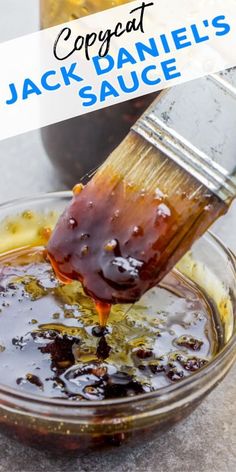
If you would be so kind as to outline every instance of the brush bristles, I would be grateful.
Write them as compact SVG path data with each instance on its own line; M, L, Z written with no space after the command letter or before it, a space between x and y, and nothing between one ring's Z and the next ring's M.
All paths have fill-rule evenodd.
M123 302L128 303L136 301L150 288L156 285L176 263L190 247L195 240L202 235L213 221L226 210L221 201L184 170L132 131L107 160L80 193L75 192L75 197L60 221L48 246L50 257L54 260L60 274L69 279L75 278L81 280L87 293L106 304Z
M165 156L149 143L135 133L131 131L121 144L114 151L108 158L96 174L95 179L110 175L111 179L115 176L130 185L135 186L137 190L142 189L149 192L153 192L158 188L170 198L175 194L180 192L187 193L189 198L200 196L202 193L206 194L207 190L205 187L172 160Z

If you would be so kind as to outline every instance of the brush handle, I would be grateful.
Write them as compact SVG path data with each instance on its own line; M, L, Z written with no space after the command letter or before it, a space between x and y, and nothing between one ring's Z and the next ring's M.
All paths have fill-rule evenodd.
M236 196L236 70L232 69L223 73L202 78L173 88L163 92L159 96L135 124L133 130L192 175L228 205Z

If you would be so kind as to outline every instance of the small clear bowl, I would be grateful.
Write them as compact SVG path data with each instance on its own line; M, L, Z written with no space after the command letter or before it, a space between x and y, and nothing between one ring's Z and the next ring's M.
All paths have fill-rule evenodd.
M217 306L220 314L220 321L224 336L223 347L213 360L198 372L176 384L157 391L123 399L74 403L65 400L49 399L25 393L0 384L0 430L30 445L52 450L56 453L77 451L98 446L119 444L130 438L137 442L138 438L144 439L144 433L150 433L154 430L162 432L187 416L200 404L204 397L219 384L234 363L236 356L236 258L213 234L208 233L195 244L191 252L187 254L177 266L178 270L202 288L211 298ZM71 191L44 195L34 198L15 201L0 206L0 254L18 247L43 244L45 224L53 228L59 216L72 197Z

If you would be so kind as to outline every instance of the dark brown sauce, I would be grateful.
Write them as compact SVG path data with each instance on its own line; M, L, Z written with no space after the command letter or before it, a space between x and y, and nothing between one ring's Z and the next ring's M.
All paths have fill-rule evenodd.
M114 306L106 327L99 326L93 301L85 295L80 283L63 284L58 281L47 259L43 247L25 250L19 250L1 257L0 262L0 383L27 392L53 398L64 398L72 401L120 398L157 390L185 378L205 366L218 352L220 340L215 325L216 313L201 291L175 272L170 273L161 286L152 290L144 296L140 303L133 306L119 305Z
M153 287L170 271L191 245L226 208L214 195L201 193L191 200L188 194L181 192L172 199L160 191L148 190L144 191L129 185L117 175L108 175L104 172L90 181L84 188L80 184L75 188L73 200L60 219L47 246L48 254L57 276L62 280L80 280L86 293L96 301L101 323L105 324L107 318L108 306L117 303L133 303L140 299L143 294Z

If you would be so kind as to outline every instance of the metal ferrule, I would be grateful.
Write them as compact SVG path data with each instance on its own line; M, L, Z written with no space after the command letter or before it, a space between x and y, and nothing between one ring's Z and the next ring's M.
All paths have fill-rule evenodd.
M163 92L159 96L132 128L137 133L193 176L226 203L230 204L236 196L236 70L232 69L223 73L206 77L180 85Z

